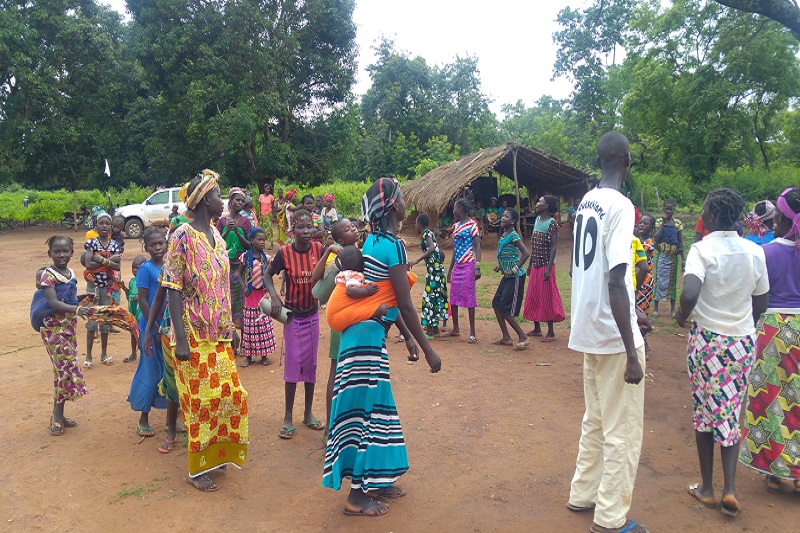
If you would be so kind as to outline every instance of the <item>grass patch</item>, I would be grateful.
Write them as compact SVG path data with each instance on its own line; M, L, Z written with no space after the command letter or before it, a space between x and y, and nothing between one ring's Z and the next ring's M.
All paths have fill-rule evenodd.
M165 474L163 475L154 477L151 481L147 481L144 485L132 485L127 487L124 485L129 485L128 481L124 483L122 488L116 492L115 499L108 502L110 504L127 498L133 496L140 500L144 500L148 494L154 493L160 490L160 485L158 484L169 480L169 474Z

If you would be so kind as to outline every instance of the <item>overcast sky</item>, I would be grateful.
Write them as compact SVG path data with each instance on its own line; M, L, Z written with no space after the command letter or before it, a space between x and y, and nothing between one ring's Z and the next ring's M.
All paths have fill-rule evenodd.
M585 7L590 0L552 0L541 2L526 0L495 0L488 2L470 2L451 0L357 0L354 18L357 28L357 42L360 52L358 80L353 92L360 95L370 87L370 80L365 68L375 60L372 48L382 36L394 39L397 49L409 52L412 57L421 56L431 65L442 65L453 61L456 56L477 56L484 91L493 101L492 110L499 114L502 104L515 102L520 99L530 106L544 94L565 99L573 87L564 77L551 81L556 48L552 41L552 34L557 28L555 21L558 11L567 6ZM125 13L125 0L101 0L120 12Z

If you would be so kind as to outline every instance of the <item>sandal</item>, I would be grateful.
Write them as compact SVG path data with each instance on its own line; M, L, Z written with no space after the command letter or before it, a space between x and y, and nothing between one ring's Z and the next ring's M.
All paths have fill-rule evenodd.
M355 509L355 507L349 508L348 506L353 505L348 502L343 510L343 514L350 516L363 516L372 517L384 515L388 512L389 508L386 504L370 497L370 500L363 506L359 509Z
M280 430L279 432L279 436L281 439L285 439L287 440L292 438L295 430L295 428L289 426L283 425Z
M589 529L591 533L604 533L607 531L618 533L649 533L649 530L644 526L637 524L634 520L628 519L622 527L618 529L612 529L602 528L593 522Z
M264 366L268 366L272 364L272 362L265 356L264 356L261 361L261 365Z
M780 479L776 476L770 475L766 475L764 479L765 486L767 491L771 493L777 493L781 492L781 486Z
M522 351L526 349L530 343L529 339L524 340L526 341L516 343L515 348L516 351Z
M554 337L549 337L545 336L540 339L540 342L545 343L552 342L556 340L557 339L553 336Z
M65 425L61 423L53 421L55 420L51 416L50 422L50 426L49 431L51 436L63 436L65 432Z
M113 357L109 356L105 358L101 358L101 362L102 364L107 366L111 366L114 364L113 361Z
M248 356L238 365L242 368L245 368L253 364L253 359L249 356Z
M491 345L504 346L513 346L514 344L512 340L508 339L501 339L491 342Z
M594 505L584 507L575 505L569 502L565 505L570 511L578 513L588 511L594 510L596 506L593 504Z
M163 442L158 449L159 452L165 454L169 453L174 450L174 445L177 439L170 440L165 438Z
M367 494L372 497L376 498L385 499L396 499L404 497L406 494L403 489L394 485L389 486L381 488L374 491L369 491Z
M92 367L92 361L88 359L84 361L83 366L83 367L87 369L91 369Z
M474 336L470 336L467 342L469 343L467 344L476 344L477 342L477 338Z
M311 421L303 421L303 424L310 428L314 430L321 430L325 429L325 425L320 422L315 416Z
M64 419L64 423L63 425L67 428L73 428L78 426L78 422L70 418L66 417Z
M202 492L215 492L219 488L207 474L203 474L195 478L187 477L186 481Z
M541 337L542 335L543 334L539 331L531 330L527 335L527 336L534 337Z
M738 515L740 511L740 506L736 497L730 494L723 496L723 497L720 503L720 511L724 514L728 516L734 517Z
M151 427L147 426L141 427L143 426L137 426L137 430L136 432L138 436L143 437L152 437L154 436L154 432Z
M694 483L686 486L685 488L686 492L706 508L717 508L718 505L715 499L712 498L710 499L699 494L696 490L700 487L700 483Z
M127 356L123 359L124 364L125 363L132 362L136 360L137 358L137 356L133 354L131 354Z

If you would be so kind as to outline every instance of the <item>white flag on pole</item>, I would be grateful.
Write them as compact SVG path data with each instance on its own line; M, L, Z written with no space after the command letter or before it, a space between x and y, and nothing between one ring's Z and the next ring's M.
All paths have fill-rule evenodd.
M109 164L106 158L105 161L105 172L104 170L105 175L109 177L111 176Z

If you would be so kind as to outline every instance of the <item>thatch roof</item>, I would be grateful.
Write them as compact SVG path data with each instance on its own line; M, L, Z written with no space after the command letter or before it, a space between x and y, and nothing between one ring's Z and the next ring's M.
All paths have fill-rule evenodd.
M402 185L402 191L407 204L416 206L419 211L431 214L444 212L472 181L493 171L513 180L513 153L517 151L517 176L520 187L526 187L529 193L534 195L549 194L565 197L581 196L588 191L592 178L590 174L540 150L513 143L507 143L500 146L485 149L468 155L433 170L421 177Z

